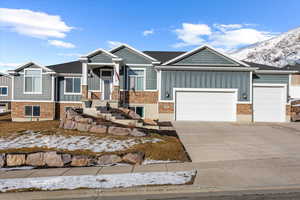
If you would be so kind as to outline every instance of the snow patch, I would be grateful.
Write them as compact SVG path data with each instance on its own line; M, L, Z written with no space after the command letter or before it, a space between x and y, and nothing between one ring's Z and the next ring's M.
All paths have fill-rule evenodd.
M175 160L150 160L147 159L143 161L143 165L159 164L172 163L179 163L183 161Z
M70 190L80 188L102 189L119 188L125 188L137 186L164 185L179 185L186 184L192 181L193 178L196 174L196 170L190 171L168 172L131 173L123 174L96 175L98 176L87 175L81 176L68 176L46 177L31 178L13 179L0 179L0 191L4 192L12 190L24 189L28 189L32 188L42 190L53 190L68 189Z
M0 171L9 171L24 170L30 170L35 168L36 167L29 166L25 166L23 167L19 167L5 168L0 168Z
M27 130L26 134L19 135L6 138L0 138L0 150L8 149L29 148L39 147L42 148L52 148L71 151L78 150L89 150L96 153L103 152L109 152L122 151L127 149L135 145L140 144L151 143L155 143L163 141L163 140L156 138L136 138L132 139L120 140L109 138L99 138L92 136L71 136L67 137L62 135L44 135L40 133L28 132Z

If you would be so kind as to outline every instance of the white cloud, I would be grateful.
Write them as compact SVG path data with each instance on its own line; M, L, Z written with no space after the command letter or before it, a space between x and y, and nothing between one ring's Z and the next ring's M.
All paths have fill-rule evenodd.
M123 44L123 43L116 41L107 41L109 49L110 48L111 49L119 46Z
M174 47L177 48L186 46L199 45L203 43L204 41L205 40L201 37L203 36L212 34L211 33L211 29L208 25L204 24L197 24L183 23L181 29L176 29L175 32L177 35L178 39L182 40L182 42L175 44Z
M60 40L48 40L48 43L53 46L64 48L75 48L75 45L71 43L62 41Z
M154 34L154 30L152 28L151 30L147 30L143 31L143 36L147 36L153 34Z
M21 63L6 63L0 62L0 72L6 72L7 70L11 70L16 68L16 67L21 65Z
M50 15L46 13L41 12L37 12L25 9L18 9L0 8L0 27L25 35L38 38L46 38L50 37L59 38L64 38L68 32L74 28L69 26L62 20L60 16L56 15Z
M59 53L56 55L67 57L79 57L83 55L84 54L76 53Z
M271 32L258 30L254 28L251 24L215 24L211 27L206 24L195 24L183 23L182 28L174 30L177 36L177 38L182 41L173 45L174 48L178 48L188 46L193 46L205 44L209 44L219 49L227 50L231 50L243 46L252 44L269 39L277 34Z

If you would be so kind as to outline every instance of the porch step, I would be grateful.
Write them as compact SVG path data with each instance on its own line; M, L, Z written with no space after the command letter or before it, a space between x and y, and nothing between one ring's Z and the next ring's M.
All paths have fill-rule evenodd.
M107 105L107 102L110 106L110 107L114 108L118 108L118 103L117 101L107 100L92 100L92 108L100 107L101 106L103 107Z

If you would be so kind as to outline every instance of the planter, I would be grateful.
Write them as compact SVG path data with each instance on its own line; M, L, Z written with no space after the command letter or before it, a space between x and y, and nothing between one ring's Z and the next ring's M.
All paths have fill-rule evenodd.
M86 108L91 108L92 104L92 101L91 100L88 100L84 101L84 103Z

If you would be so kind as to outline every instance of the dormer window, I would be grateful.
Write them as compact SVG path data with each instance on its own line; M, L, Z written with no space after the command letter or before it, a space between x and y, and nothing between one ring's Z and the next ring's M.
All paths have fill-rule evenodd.
M42 69L25 69L24 72L24 93L35 94L41 94L42 92Z

